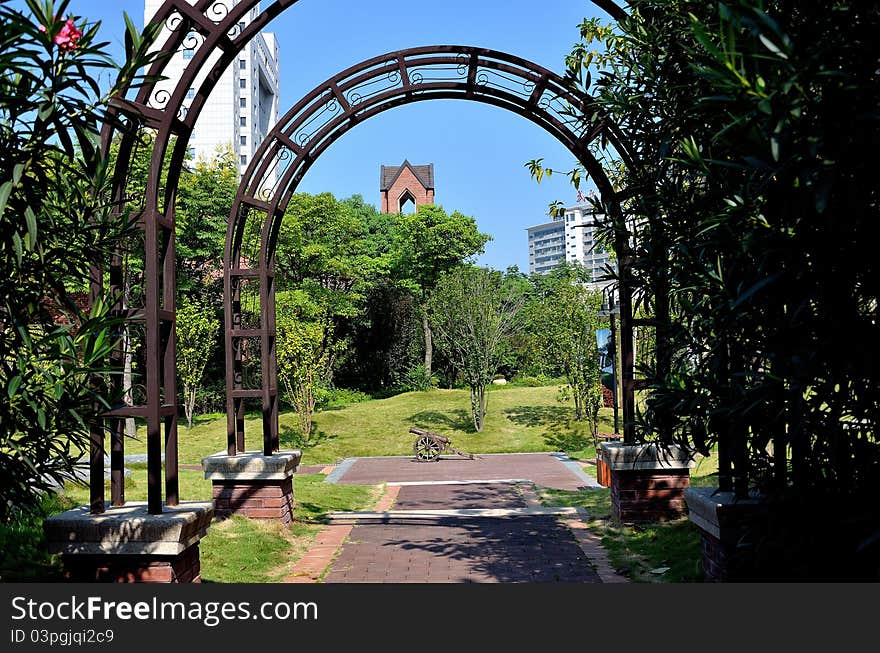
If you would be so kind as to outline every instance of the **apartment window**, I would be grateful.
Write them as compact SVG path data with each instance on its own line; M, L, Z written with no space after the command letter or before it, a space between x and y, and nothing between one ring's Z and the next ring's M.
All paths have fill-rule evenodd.
M245 89L247 88L247 82L246 78L240 78L240 88Z
M240 61L239 59L239 69L242 70L246 70L246 61L245 59L241 59Z
M240 162L242 166L247 165L247 155L241 155L240 158Z
M183 59L186 60L192 59L194 55L194 49L192 48L187 48L183 50Z
M186 98L191 100L195 98L195 89L193 88L189 88L186 95Z
M241 97L240 100L240 107L243 108L247 108L247 98L243 97Z
M242 127L246 127L247 125L247 118L243 116L241 117L240 118L240 126Z
M240 145L245 146L247 145L247 137L245 136L241 136L240 139Z

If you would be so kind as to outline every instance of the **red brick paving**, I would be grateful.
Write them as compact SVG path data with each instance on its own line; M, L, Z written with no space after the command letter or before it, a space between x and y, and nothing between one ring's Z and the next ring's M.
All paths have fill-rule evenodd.
M322 532L312 549L296 565L288 582L314 582L323 575L326 583L584 583L617 582L625 580L615 574L597 538L578 520L565 520L544 516L518 516L503 518L451 518L428 523L394 523L333 526ZM495 455L472 461L461 458L445 458L436 463L419 463L404 457L358 459L340 481L345 484L369 484L385 482L452 481L512 478L530 478L538 485L571 490L581 488L583 483L556 458L546 454L527 455ZM375 511L483 508L518 508L539 506L537 496L528 484L390 485L375 507Z
M522 495L517 486L510 484L474 485L445 485L409 486L399 487L400 491L394 506L394 510L422 510L486 508L523 508L527 507Z
M438 462L421 463L410 457L358 458L338 482L342 484L374 484L388 482L461 481L468 480L528 479L544 487L566 490L578 490L585 484L554 456L544 453L530 454L502 454L484 455L472 461L458 456L441 458Z
M323 581L329 583L462 583L593 583L601 581L569 530L552 517L516 517L502 519L458 519L434 525L399 525L389 524L356 526Z

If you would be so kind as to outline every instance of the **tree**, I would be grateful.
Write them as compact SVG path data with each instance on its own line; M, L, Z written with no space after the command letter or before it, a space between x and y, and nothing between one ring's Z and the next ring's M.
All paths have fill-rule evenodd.
M584 43L571 55L572 77L589 85L586 68L597 64L589 49L600 51L598 80L591 90L601 108L631 138L633 165L617 178L629 197L627 223L615 225L634 241L635 293L654 327L658 351L647 374L649 393L639 428L641 439L675 443L707 455L717 445L720 489L744 498L756 492L765 497L769 520L751 523L738 551L775 578L830 574L838 578L861 574L876 577L880 552L877 538L878 508L872 497L880 480L880 443L877 433L880 394L874 358L864 355L877 342L880 285L871 233L880 213L880 188L876 182L874 148L880 129L876 34L880 21L877 3L838 2L800 3L789 0L736 0L720 4L661 0L633 0L629 18L615 30L584 23ZM813 514L838 514L837 528L812 529ZM850 346L839 347L842 334Z
M175 246L178 274L178 289L205 301L218 302L222 297L222 262L224 253L227 225L238 188L238 164L231 148L218 149L216 157L208 161L199 160L181 175L176 201L176 237Z
M297 412L302 439L307 443L310 439L312 428L312 417L315 410L319 392L330 387L336 359L344 349L345 342L335 338L333 322L327 315L324 307L314 303L304 292L288 292L278 297L278 315L276 321L278 378L284 387L288 400Z
M523 296L512 292L512 287L504 284L500 273L470 266L462 266L451 271L440 278L428 302L427 313L436 333L438 346L466 379L470 390L472 419L477 432L481 432L487 409L487 389L499 367L502 342L515 332L518 314L523 302Z
M185 414L187 419L187 427L191 430L195 404L198 391L201 387L206 366L216 348L219 329L219 321L213 311L208 307L191 300L181 300L177 309L177 368L183 389Z
M111 395L105 376L106 360L117 342L117 322L110 313L113 297L99 297L88 312L72 293L86 290L91 271L105 264L113 251L133 232L133 218L109 202L111 182L109 167L98 146L101 123L112 119L107 112L108 97L130 83L140 84L139 71L153 58L145 54L155 31L139 34L128 20L127 60L107 94L102 95L88 72L117 68L97 38L99 26L67 14L68 3L27 1L30 17L0 3L0 68L0 239L0 413L0 482L3 488L0 517L3 522L20 510L35 510L44 494L77 475L77 462L88 449L89 423L121 399Z
M603 401L598 344L596 334L601 325L599 314L602 302L602 291L589 289L585 284L589 281L589 273L580 266L565 265L554 270L539 280L539 302L533 307L536 312L533 318L543 345L542 350L560 365L564 373L574 403L576 421L587 421L594 433L598 423L598 413Z
M394 264L398 278L406 280L422 307L425 350L424 364L426 377L430 378L432 371L432 330L426 307L429 296L443 274L483 252L485 244L492 238L478 231L475 219L455 211L449 216L441 206L423 205L414 214L398 216L395 231L396 235Z

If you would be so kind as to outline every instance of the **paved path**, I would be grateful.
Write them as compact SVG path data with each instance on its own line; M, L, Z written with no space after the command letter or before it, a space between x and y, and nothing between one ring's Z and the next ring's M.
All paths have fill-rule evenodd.
M471 460L457 456L444 456L437 462L418 462L411 456L356 458L344 460L326 480L341 484L367 484L413 482L527 480L544 487L566 490L576 490L588 487L599 487L594 478L585 474L581 466L561 454L543 453L528 454L482 454L479 458Z
M323 532L311 549L295 567L290 582L313 582L322 577L325 583L595 583L625 581L613 572L596 536L587 529L584 515L576 512L558 516L534 514L540 506L531 481L538 485L572 490L596 485L579 467L561 456L549 454L486 455L475 461L449 457L435 463L418 463L404 457L350 459L337 467L327 480L347 484L386 484L386 492L368 517L349 512L350 522L336 521ZM515 511L514 515L501 517L474 517L466 512L484 509Z
M599 582L599 578L589 565L585 556L567 528L550 517L516 517L504 519L462 519L443 524L421 525L378 525L356 526L351 532L349 538L325 579L329 583L361 582L424 583L478 582L482 583L561 582Z

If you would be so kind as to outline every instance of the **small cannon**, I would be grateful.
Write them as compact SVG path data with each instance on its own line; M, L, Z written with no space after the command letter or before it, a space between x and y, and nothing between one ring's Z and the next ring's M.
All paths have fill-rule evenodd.
M475 456L469 453L458 450L453 448L451 440L439 434L415 428L410 428L409 432L417 435L413 448L416 459L420 462L433 462L439 460L440 455L447 452L454 453L460 456L473 460Z

